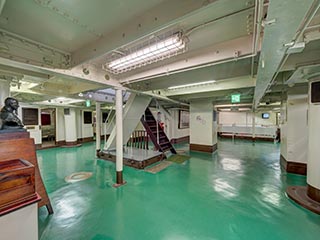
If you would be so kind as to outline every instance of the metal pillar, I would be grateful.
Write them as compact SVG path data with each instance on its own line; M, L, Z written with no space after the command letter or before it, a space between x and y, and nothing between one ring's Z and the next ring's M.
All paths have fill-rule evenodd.
M255 121L255 113L253 110L252 115L252 140L254 143L256 136L256 132L255 129L256 131L255 126L256 126Z
M125 184L123 180L123 103L122 90L120 89L116 89L116 182L115 186L119 186Z

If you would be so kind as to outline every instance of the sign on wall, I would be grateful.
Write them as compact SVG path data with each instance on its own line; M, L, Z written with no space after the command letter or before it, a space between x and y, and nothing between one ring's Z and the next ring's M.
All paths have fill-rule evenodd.
M240 94L232 94L231 97L231 102L234 103L239 103L240 101Z

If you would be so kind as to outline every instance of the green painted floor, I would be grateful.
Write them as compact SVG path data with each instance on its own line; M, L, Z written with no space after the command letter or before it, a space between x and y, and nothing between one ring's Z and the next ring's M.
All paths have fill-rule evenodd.
M207 240L211 239L222 240L264 240L291 240L298 239L311 240L318 239L320 235L320 216L307 211L289 200L285 193L286 186L294 184L301 185L305 184L305 177L285 173L279 167L279 144L258 142L254 145L248 141L219 140L217 153L207 154L192 152L189 160L182 164L174 163L161 172L154 174L127 167L124 168L124 177L127 182L125 186L117 189L113 188L115 167L113 163L95 158L95 143L88 143L76 148L58 148L37 151L40 170L55 212L52 216L48 216L44 206L39 212L39 239L80 240L182 240ZM75 183L64 182L64 177L78 171L94 172L90 179ZM187 149L188 145L178 145L178 149Z

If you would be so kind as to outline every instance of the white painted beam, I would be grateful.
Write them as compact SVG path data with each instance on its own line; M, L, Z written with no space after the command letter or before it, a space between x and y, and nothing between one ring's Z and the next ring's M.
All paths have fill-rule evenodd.
M175 57L174 62L166 65L161 64L161 66L152 69L141 73L131 75L127 77L121 79L120 83L128 84L133 82L137 82L149 79L165 76L197 69L211 66L228 62L230 62L252 57L252 37L251 35L218 44L209 48L202 49L195 51L186 53L182 55Z
M78 65L101 56L111 51L124 46L130 43L135 43L148 36L152 37L153 34L165 33L167 32L180 30L184 28L195 27L191 25L194 16L197 16L196 20L196 24L202 24L198 20L209 16L211 20L220 18L220 17L228 15L248 7L253 6L253 2L249 2L244 0L240 0L236 1L232 0L216 1L210 1L206 6L203 1L191 0L186 0L182 1L178 0L173 0L169 1L162 1L162 3L127 23L121 26L119 26L113 31L107 34L103 37L74 52L72 55L72 66ZM214 11L210 14L207 12L201 15L201 11L211 7ZM202 16L200 19L198 15Z
M103 84L106 88L109 87L121 87L121 84L116 80L112 79L106 80L105 76L106 72L101 69L95 68L94 66L90 66L88 75L83 71L84 67L83 66L79 66L69 70L42 68L34 66L27 64L21 63L3 58L0 57L0 62L5 66L17 69L21 69L21 71L25 71L26 75L28 71L40 74L48 75L48 78L53 75L58 77L63 78L69 79L70 78L74 79L94 82Z
M3 9L6 2L6 0L0 0L0 16L1 14Z
M306 0L302 1L298 0L283 0L279 1L275 0L271 0L269 4L267 20L264 23L265 27L264 36L260 57L258 70L257 83L255 90L255 94L254 98L255 102L255 106L257 106L268 88L269 88L285 61L288 49L301 34L308 23L308 21L313 12L317 9L320 1L316 0Z
M185 95L190 94L201 93L210 92L214 92L224 90L237 89L242 88L255 87L255 78L251 78L251 76L245 76L237 78L221 80L210 84L201 85L201 86L188 87L179 89L170 89L162 90L161 93L162 93L166 96Z
M0 49L0 57L10 59L15 61L34 65L42 67L61 68L65 69L70 67L71 56L70 53L60 50L44 44L7 31L3 29L0 29L1 42Z

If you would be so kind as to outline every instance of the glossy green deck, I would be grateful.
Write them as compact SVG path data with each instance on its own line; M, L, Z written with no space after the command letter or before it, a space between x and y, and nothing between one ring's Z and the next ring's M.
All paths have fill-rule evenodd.
M279 168L279 144L258 142L254 145L248 141L236 141L224 140L219 142L217 153L209 154L192 152L189 160L182 164L174 163L161 172L154 174L127 167L124 168L124 177L128 184L116 189L112 187L115 176L115 163L95 159L95 143L88 143L76 148L61 148L42 150L37 152L40 169L55 212L52 216L48 216L45 208L41 208L39 214L39 235L42 240L56 239L63 240L132 240L207 240L211 239L224 240L288 240L300 239L309 240L319 239L320 233L320 216L306 210L289 200L285 193L286 185L305 185L305 177L286 173ZM71 184L64 181L65 176L78 171L89 171L94 173L91 179ZM178 145L180 149L187 149L188 145Z

